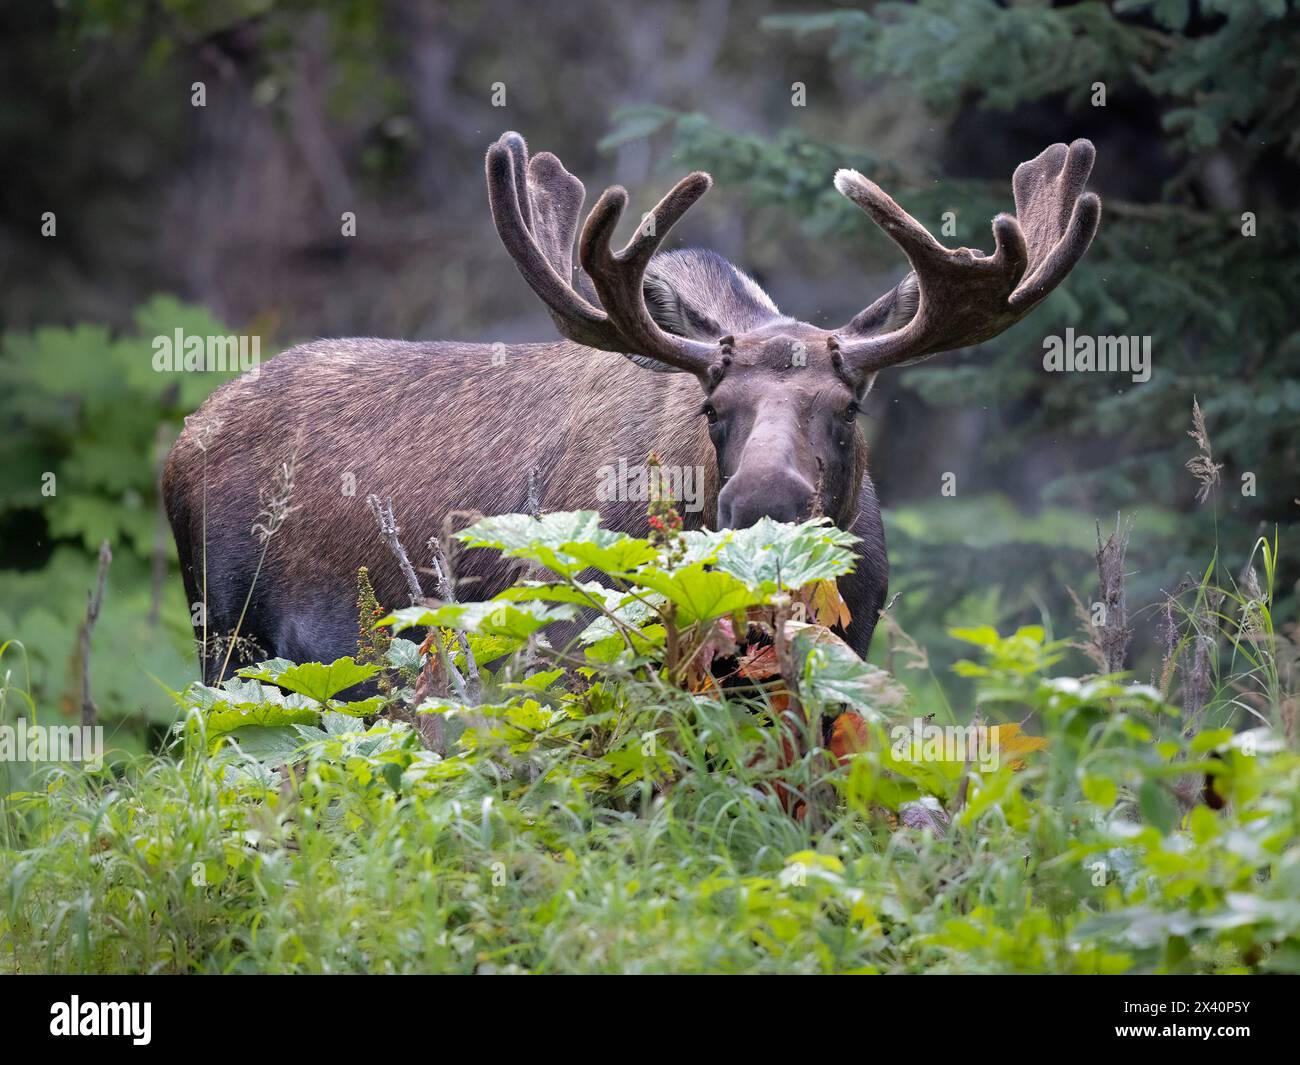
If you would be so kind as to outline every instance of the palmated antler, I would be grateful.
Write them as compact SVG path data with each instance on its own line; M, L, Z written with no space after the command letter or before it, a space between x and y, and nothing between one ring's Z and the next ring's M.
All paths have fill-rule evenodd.
M702 376L719 354L716 346L668 334L654 321L644 303L643 284L646 266L671 228L712 183L707 173L692 173L676 185L643 222L627 245L615 254L610 243L629 196L618 186L607 189L586 219L579 244L580 259L600 302L598 307L575 288L572 281L572 245L586 191L580 180L567 172L557 157L545 151L529 159L526 143L518 133L507 132L488 151L486 165L489 199L498 234L530 288L545 302L562 335L585 346L651 359Z
M995 252L990 256L967 248L947 249L875 184L854 170L840 170L835 178L836 189L859 205L906 254L915 272L899 288L861 313L829 341L848 372L859 378L878 370L988 340L1020 320L1060 283L1087 250L1100 219L1100 199L1083 191L1096 154L1091 142L1080 139L1068 145L1057 143L1017 168L1012 181L1017 215L999 214L993 221ZM882 335L869 335L869 329L887 316L887 304L899 299L913 286L920 291L917 309L906 324Z

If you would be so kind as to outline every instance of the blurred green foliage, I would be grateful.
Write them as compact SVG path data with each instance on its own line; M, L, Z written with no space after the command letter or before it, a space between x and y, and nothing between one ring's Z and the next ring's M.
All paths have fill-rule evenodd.
M8 428L0 444L0 519L16 547L22 530L25 552L7 558L0 572L0 633L22 639L31 673L31 690L38 706L71 712L80 705L78 631L95 578L99 543L107 540L113 551L103 609L94 633L93 692L117 750L139 750L153 728L173 721L176 709L168 691L182 684L195 670L189 614L175 569L175 548L160 505L157 482L162 459L185 416L231 374L212 372L158 373L154 368L154 337L223 336L229 332L206 311L161 295L136 311L134 330L116 335L102 326L51 327L0 336L0 419Z

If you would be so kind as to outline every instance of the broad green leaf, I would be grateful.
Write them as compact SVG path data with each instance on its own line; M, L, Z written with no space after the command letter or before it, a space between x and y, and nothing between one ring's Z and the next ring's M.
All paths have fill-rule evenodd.
M519 646L519 641L495 635L486 635L475 633L467 633L466 635L470 650L480 666L515 651ZM464 654L457 654L456 658L458 665L464 665Z
M450 603L431 608L411 607L395 611L379 621L376 625L392 625L395 633L417 626L435 626L500 637L521 642L548 624L571 619L576 613L574 606L567 604L549 607L543 602L533 601L514 602L493 600L484 602Z
M562 667L549 670L540 670L528 675L523 681L505 686L509 688L518 688L536 691L543 691L562 678L565 672Z
M204 716L206 731L210 743L235 730L247 726L273 727L300 724L312 725L319 721L320 710L301 695L291 695L278 702L271 699L254 702L219 702L213 705Z
M641 626L654 615L652 606L662 601L662 597L648 591L635 592L612 589L593 581L579 583L577 587L561 583L526 582L507 589L495 597L493 602L522 602L532 600L571 603L577 606L608 611L620 620L634 626ZM603 615L596 618L583 635L583 642L590 642L615 632L614 623Z
M507 704L503 716L512 726L533 731L542 731L566 716L563 710L545 707L535 699L526 699L519 702Z
M1191 741L1190 748L1193 753L1200 754L1217 749L1231 742L1234 736L1233 729L1224 728L1207 730L1196 735Z
M418 669L420 662L419 645L412 641L395 637L391 642L385 654L386 660L390 666L400 669Z
M687 625L731 614L738 610L768 602L773 588L752 589L732 574L706 568L704 563L697 563L671 572L648 566L637 574L637 582L661 595L676 606L677 624Z
M291 660L281 657L277 657L259 662L251 666L242 668L237 671L237 675L243 677L250 677L259 676L259 679L268 679L267 675L278 675L298 664Z
M716 553L716 568L733 575L754 590L772 585L794 591L814 581L831 579L852 571L857 561L852 546L858 538L836 527L826 519L815 519L796 525L784 524L765 517L749 528L731 531Z
M657 557L657 550L649 541L601 528L597 511L547 513L539 518L517 514L501 515L484 519L456 535L471 547L496 548L511 557L527 559L566 576L573 576L590 567L615 576L625 576Z
M628 654L628 644L622 635L597 636L589 642L588 637L596 623L583 632L582 641L585 645L585 656L593 662L610 663L618 662ZM660 650L664 645L666 632L662 625L649 625L629 635L636 656L649 656Z
M295 727L291 725L260 726L244 725L228 733L229 739L237 743L243 753L268 766L287 765L302 759L306 755L300 751L305 741L298 729L304 727L301 723Z
M506 589L494 597L494 602L518 602L534 600L546 602L571 603L591 607L603 606L612 591L594 581L577 582L577 587L563 582L550 582L524 581Z
M566 576L573 576L594 564L572 556L567 548L573 548L591 558L598 558L615 565L635 565L637 556L653 557L653 550L646 556L647 543L620 533L599 528L599 513L593 511L554 512L537 518L522 514L508 514L486 518L457 533L457 537L471 547L495 548L510 557L527 559Z
M381 669L378 665L357 663L350 655L327 665L320 663L304 663L282 667L283 659L240 670L240 675L250 679L263 680L323 703L342 691L370 678Z
M1191 810L1188 823L1193 837L1198 844L1205 844L1212 840L1220 834L1220 826L1218 816L1206 806L1198 804Z
M991 626L986 625L975 628L952 628L947 631L953 638L982 647L991 647L996 646L1000 639L997 630Z
M596 511L550 512L537 518L526 514L509 514L486 517L454 535L468 546L494 548L507 552L527 550L539 544L555 548L567 542L581 541L607 546L623 538L622 534L601 529L599 525L600 517Z
M1173 828L1178 813L1176 803L1171 793L1155 777L1144 780L1139 789L1139 808L1144 820L1167 836Z
M655 560L658 553L656 549L649 541L627 537L607 544L577 541L567 541L559 546L560 553L587 567L594 568L612 576L625 577L631 574L639 567Z
M821 708L834 704L845 703L859 709L879 710L902 705L907 693L889 673L862 660L845 643L818 625L799 626L793 641L793 652L797 661L804 661L799 692L807 704Z
M376 714L382 709L386 701L385 696L378 695L362 700L343 702L331 701L327 704L332 712L354 718L360 718Z

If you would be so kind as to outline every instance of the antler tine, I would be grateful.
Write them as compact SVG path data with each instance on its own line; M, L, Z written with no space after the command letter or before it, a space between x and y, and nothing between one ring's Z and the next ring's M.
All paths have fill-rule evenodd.
M672 346L672 357L662 359L680 367L703 373L716 356L715 346L666 334L652 319L644 303L643 284L646 267L671 228L711 186L709 175L697 172L685 177L661 200L621 251L614 253L610 243L628 201L627 191L617 185L604 192L585 222L579 244L580 259L597 292L602 305L639 352L648 346Z
M859 378L885 368L990 339L1021 319L1065 277L1090 245L1100 218L1100 201L1094 194L1082 192L1096 154L1090 142L1081 139L1068 147L1058 143L1016 169L1013 181L1018 217L1000 213L992 223L996 249L991 256L966 248L946 249L917 221L871 181L853 171L840 171L836 177L836 189L859 205L904 252L913 268L919 293L916 311L905 325L880 336L865 335L872 324L884 318L888 309L875 304L855 318L830 345Z
M581 181L567 172L557 157L548 152L541 152L528 163L525 181L532 204L532 220L529 224L536 236L547 259L560 277L567 279L572 276L574 240L586 191Z
M617 187L606 190L583 226L580 256L603 306L596 307L572 283L572 247L585 190L578 179L566 171L556 156L542 152L529 161L523 137L508 132L489 149L486 165L489 200L499 236L528 284L546 304L561 333L579 344L642 357L702 375L715 353L712 346L666 333L654 322L645 306L642 287L646 266L670 228L711 184L707 175L693 174L681 182L655 209L651 226L642 226L624 249L615 256L608 245L628 198L625 190Z
M527 153L522 137L515 133L506 133L487 151L486 172L490 207L499 237L525 280L547 306L561 333L580 343L603 348L609 332L607 315L593 306L574 289L567 276L562 277L556 270L557 263L544 252L532 228L532 206L528 176ZM586 194L581 182L564 171L557 158L553 168L546 164L537 171L538 178L550 178L548 202L558 210L562 204L572 203L573 227ZM549 243L553 250L560 242L558 236Z
M1099 225L1101 205L1097 195L1083 191L1095 160L1095 148L1088 140L1080 139L1068 146L1056 143L1037 157L1018 166L1013 176L1013 191L1018 215L1022 220L1035 266L1010 299L1013 307L1029 309L1054 289L1088 248Z
M903 209L875 183L856 171L842 168L836 175L834 183L837 190L859 206L907 256L912 263L942 262L949 252L930 234L928 230Z
M498 143L509 154L513 186L519 194L516 198L519 206L522 219L526 228L532 232L531 201L527 182L528 160L527 144L521 135L511 131L503 134Z

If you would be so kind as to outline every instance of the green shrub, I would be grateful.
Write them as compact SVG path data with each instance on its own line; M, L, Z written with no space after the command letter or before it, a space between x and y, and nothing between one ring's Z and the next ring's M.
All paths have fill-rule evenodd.
M590 513L490 518L461 535L544 567L546 580L524 580L492 601L396 611L391 626L431 625L456 665L468 664L450 633L463 630L482 661L483 702L472 706L439 691L418 706L464 729L442 756L384 710L411 699L412 643L395 638L387 653L397 677L391 693L350 701L346 691L382 665L262 663L214 688L194 684L181 698L187 715L168 754L136 759L119 774L55 771L7 801L3 951L15 971L501 971L988 972L1255 971L1300 969L1300 763L1281 719L1184 735L1184 720L1156 689L1111 676L1053 676L1066 647L1032 626L1003 637L988 627L953 632L979 656L957 666L975 687L974 715L1007 729L1000 764L907 759L897 744L914 727L913 704L886 674L843 653L816 620L794 621L795 605L847 562L845 534L814 523L641 540L601 529ZM701 650L741 627L771 630L782 660L771 675L733 686L698 668ZM867 723L867 749L841 759L826 752L819 721L848 705ZM550 646L547 626L583 606L592 618L569 646ZM779 723L784 695L806 743L793 758ZM818 815L792 817L782 790L801 793ZM1271 656L1263 627L1253 627L1256 655ZM1209 776L1219 811L1199 798Z

